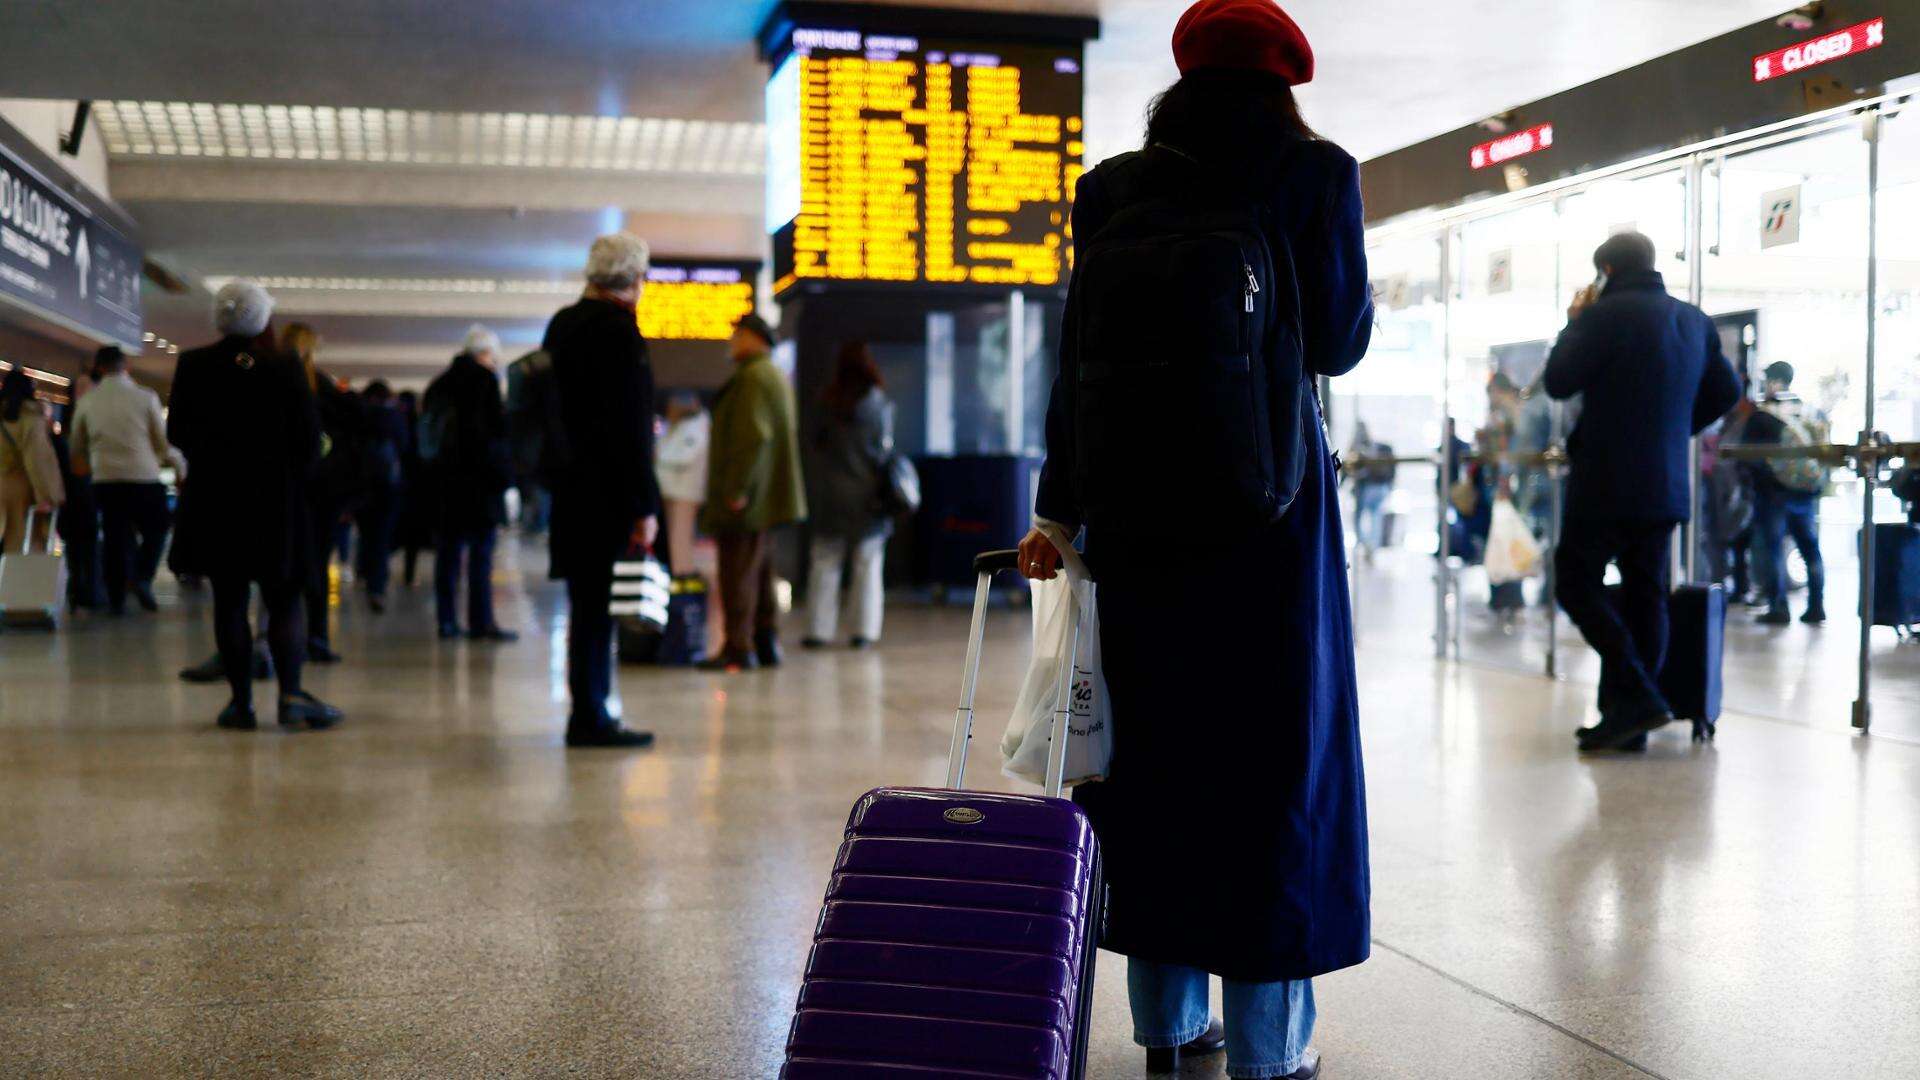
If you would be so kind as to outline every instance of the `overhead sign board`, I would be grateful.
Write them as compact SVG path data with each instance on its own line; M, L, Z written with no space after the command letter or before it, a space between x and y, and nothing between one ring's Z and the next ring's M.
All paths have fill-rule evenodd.
M1753 59L1753 82L1761 83L1882 46L1885 42L1885 19L1876 18L1793 46L1758 56Z
M1535 153L1552 147L1554 142L1554 126L1548 122L1474 146L1470 152L1470 165L1476 170L1496 166L1520 157Z
M0 143L0 295L67 329L138 351L142 335L140 282L143 260L141 249L5 145Z
M799 282L1061 287L1066 280L1070 199L1083 165L1083 42L1001 39L987 33L997 23L985 20L981 37L867 32L859 29L794 26L775 50L779 57L766 89L768 132L768 226L773 245L774 291L781 294Z
M730 337L737 322L756 308L757 261L657 260L650 266L637 309L637 317L643 335L651 340L724 341Z

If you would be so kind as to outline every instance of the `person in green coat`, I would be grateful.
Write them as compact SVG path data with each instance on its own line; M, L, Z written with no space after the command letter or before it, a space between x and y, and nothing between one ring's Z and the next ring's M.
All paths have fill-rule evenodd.
M805 519L807 513L798 442L795 395L786 378L770 361L774 333L764 319L750 313L737 324L730 342L730 356L737 367L713 403L707 502L701 516L701 528L715 538L718 548L721 599L726 635L722 649L701 665L710 670L733 672L780 664L770 530Z

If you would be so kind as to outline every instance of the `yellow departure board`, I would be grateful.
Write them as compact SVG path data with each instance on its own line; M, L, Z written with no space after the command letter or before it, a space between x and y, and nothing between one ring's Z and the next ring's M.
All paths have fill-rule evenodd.
M651 340L701 340L720 341L728 339L736 322L755 308L757 264L742 262L702 262L655 262L649 270L636 315L643 336Z
M768 85L769 162L768 221L773 237L776 293L805 280L1058 287L1065 281L1069 203L1083 163L1081 44L993 43L796 27Z

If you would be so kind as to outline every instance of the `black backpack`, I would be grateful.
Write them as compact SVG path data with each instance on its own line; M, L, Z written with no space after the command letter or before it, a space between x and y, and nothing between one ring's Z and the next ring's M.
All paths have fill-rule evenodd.
M511 367L517 370L517 378L510 378L507 407L508 423L513 445L515 475L536 479L550 485L570 467L572 454L562 410L553 361L549 353L541 349L525 355Z
M1215 519L1257 527L1278 521L1296 496L1308 461L1304 433L1318 415L1304 364L1298 284L1290 251L1260 201L1232 189L1221 176L1176 150L1157 146L1145 152L1147 197L1128 204L1081 244L1068 304L1074 367L1075 483L1086 524L1119 532L1166 528L1164 499L1172 494Z

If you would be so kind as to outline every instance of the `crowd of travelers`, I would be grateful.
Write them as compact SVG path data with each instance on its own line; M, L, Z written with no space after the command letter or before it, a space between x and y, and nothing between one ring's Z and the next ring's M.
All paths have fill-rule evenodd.
M168 400L134 380L119 348L98 351L63 431L24 370L11 368L0 388L0 539L17 552L56 526L66 545L69 608L124 615L129 602L157 611L153 582L164 558L184 585L212 591L214 653L179 673L187 682L227 683L231 696L219 726L254 728L253 682L276 678L282 725L323 729L342 715L302 687L303 665L339 663L331 611L351 581L370 615L386 613L396 557L403 587L414 587L421 552L432 552L433 613L439 638L502 646L518 639L494 607L494 551L515 491L527 541L547 541L551 576L568 582L570 746L641 746L652 739L609 716L615 626L609 602L617 561L654 558L681 581L702 572L697 552L711 544L725 636L699 666L730 673L780 665L774 531L809 519L809 486L814 493L807 647L822 648L835 638L844 563L851 562L855 648L871 647L881 636L884 550L894 514L879 491L893 447L892 406L871 350L858 341L845 346L821 398L818 427L803 449L793 386L770 359L777 332L756 313L741 318L726 347L729 376L708 404L696 388L676 388L657 398L649 352L635 316L650 258L643 240L615 233L593 243L581 300L555 315L539 347L506 364L499 335L477 324L420 395L375 378L357 388L325 369L322 335L302 321L274 325L272 295L251 281L228 282L213 299L217 342L180 354Z

